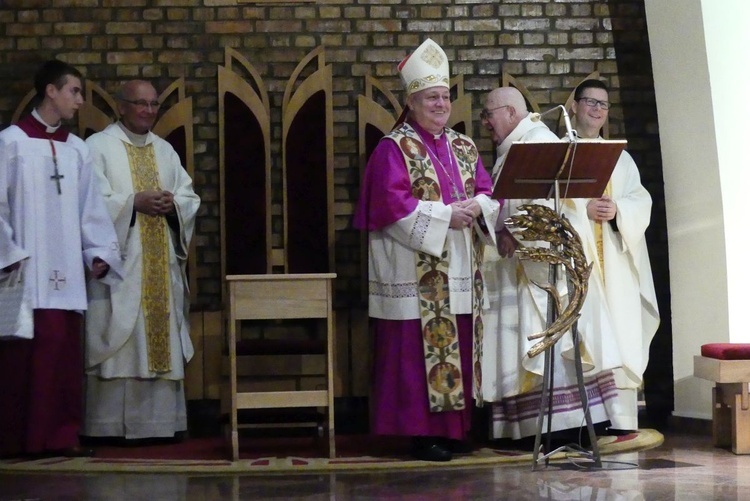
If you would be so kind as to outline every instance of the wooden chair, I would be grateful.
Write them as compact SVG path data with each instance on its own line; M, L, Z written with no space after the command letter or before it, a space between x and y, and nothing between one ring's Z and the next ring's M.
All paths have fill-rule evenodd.
M218 72L222 277L226 276L227 285L222 291L222 302L228 306L228 331L227 383L222 392L222 411L230 414L233 460L238 458L238 410L319 407L326 409L330 457L335 456L333 406L333 340L332 285L335 256L332 65L325 63L325 50L321 45L306 55L290 75L281 100L281 187L281 206L282 234L272 231L272 215L277 210L271 172L271 96L260 72L237 50L225 47L225 63ZM286 343L275 340L271 350L262 332L250 341L241 339L239 325L242 320L290 320L307 318L326 319L325 345L318 355L299 354L297 342ZM320 366L325 390L292 382L297 381L309 382L315 369L310 364ZM252 377L256 381L250 384L245 376Z
M239 459L239 427L238 412L243 409L273 409L317 407L326 409L326 416L329 456L335 458L334 393L334 336L332 302L332 282L336 275L332 273L316 274L294 274L230 275L226 277L229 299L228 349L229 379L227 401L231 402L230 415L230 436L233 460ZM243 356L238 356L239 328L241 320L273 320L278 319L324 319L326 324L324 373L326 382L326 389L304 389L289 391L264 391L256 390L246 391L241 389L242 372L239 368ZM305 374L304 358L299 358L297 364L275 364L273 368L276 375Z
M701 346L701 356L694 356L694 376L715 382L713 393L713 444L718 447L731 446L731 450L736 454L750 454L750 344L720 343L712 343Z

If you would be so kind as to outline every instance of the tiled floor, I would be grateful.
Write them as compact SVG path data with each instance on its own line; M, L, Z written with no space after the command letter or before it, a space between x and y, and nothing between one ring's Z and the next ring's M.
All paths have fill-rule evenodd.
M369 473L339 473L327 475L239 476L213 476L121 474L61 475L0 475L0 501L21 500L159 500L290 500L429 500L640 500L750 500L750 456L737 456L728 451L712 447L710 437L666 431L665 443L658 448L644 452L603 457L604 469L581 469L572 464L557 464L532 472L530 464L516 467L481 467L461 469L416 470Z

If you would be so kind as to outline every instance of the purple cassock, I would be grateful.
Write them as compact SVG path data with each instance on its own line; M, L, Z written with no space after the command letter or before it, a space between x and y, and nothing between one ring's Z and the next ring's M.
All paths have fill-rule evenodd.
M436 436L465 440L471 424L472 392L472 319L470 314L459 314L457 318L464 393L467 405L464 410L433 413L429 411L421 321L418 317L410 320L373 319L374 337L374 357L371 396L371 433L378 435ZM354 220L355 227L369 231L378 231L406 217L416 209L418 200L412 196L411 181L401 151L394 140L382 139L369 159L361 189L361 194ZM445 133L437 138L414 122L409 123L417 131L429 151L441 187L442 201L447 205L459 199L454 196L453 185L446 172L451 173L461 198L466 199L456 159L449 147ZM491 195L492 182L479 158L475 182L475 194Z

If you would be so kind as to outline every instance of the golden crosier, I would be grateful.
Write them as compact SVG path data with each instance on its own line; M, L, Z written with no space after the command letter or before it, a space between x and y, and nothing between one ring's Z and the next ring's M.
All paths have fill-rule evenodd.
M516 252L520 259L528 259L533 261L565 266L567 278L571 292L567 306L563 309L562 301L558 292L553 284L545 284L533 283L547 292L550 298L554 300L558 317L542 332L529 335L528 340L543 338L526 352L531 359L556 343L562 336L580 318L580 311L588 290L588 282L592 266L586 262L582 244L579 236L566 217L543 205L526 204L519 207L522 212L508 218L505 223L509 228L521 230L513 234L523 241L545 241L551 244L549 248L520 246Z

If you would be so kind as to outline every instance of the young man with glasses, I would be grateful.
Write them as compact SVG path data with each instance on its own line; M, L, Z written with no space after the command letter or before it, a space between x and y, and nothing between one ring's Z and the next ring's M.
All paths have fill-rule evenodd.
M637 395L648 360L649 345L658 327L660 320L645 236L645 232L650 222L652 200L647 190L642 186L638 169L630 154L623 150L603 195L596 199L572 199L565 202L565 213L579 233L589 262L595 262L589 282L589 290L578 325L582 337L606 337L614 340L623 366L614 370L617 397L607 402L609 418L613 432L638 429L638 414ZM572 110L578 135L583 140L597 140L607 119L610 105L608 89L602 81L590 79L583 82L576 88Z
M184 387L184 366L194 354L189 336L186 261L200 199L193 191L191 179L183 167L179 156L169 143L151 132L160 106L155 88L148 82L136 80L125 83L116 95L120 120L88 138L101 191L126 257L125 280L117 286L103 287L95 283L90 284L90 301L86 325L86 356L87 384L84 435L98 437L123 437L127 439L171 438L187 429Z

